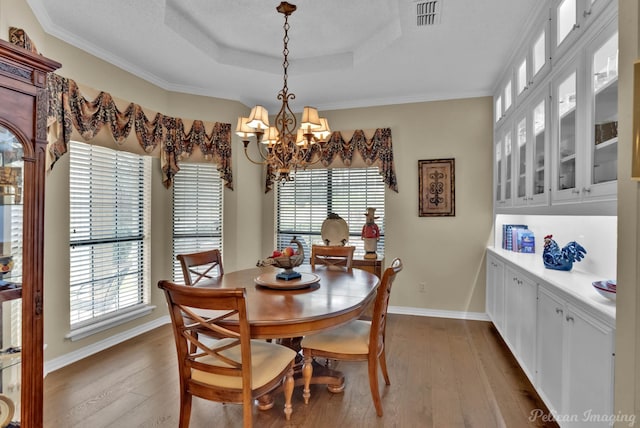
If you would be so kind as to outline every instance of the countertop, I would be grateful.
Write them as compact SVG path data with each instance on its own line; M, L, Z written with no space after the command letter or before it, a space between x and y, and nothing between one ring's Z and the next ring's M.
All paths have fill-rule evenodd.
M494 247L489 247L488 250L493 254L506 261L514 264L526 272L557 288L561 292L566 293L579 301L583 304L595 310L615 327L616 311L616 303L600 295L591 284L596 281L607 280L616 278L603 278L590 273L579 270L579 262L575 264L571 271L561 271L545 268L543 263L541 254L532 254L518 253Z

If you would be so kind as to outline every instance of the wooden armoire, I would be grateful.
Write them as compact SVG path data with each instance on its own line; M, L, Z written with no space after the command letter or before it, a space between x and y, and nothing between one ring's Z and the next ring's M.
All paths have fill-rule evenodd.
M46 154L46 122L48 103L46 84L46 74L59 68L60 64L22 47L0 40L0 306L0 339L0 421L2 425L38 428L43 424L43 299L44 205ZM11 391L15 396L9 398Z

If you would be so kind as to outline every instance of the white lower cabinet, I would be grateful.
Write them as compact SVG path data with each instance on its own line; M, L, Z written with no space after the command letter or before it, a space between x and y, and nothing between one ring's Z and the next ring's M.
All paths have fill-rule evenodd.
M518 360L522 368L533 383L535 370L536 344L536 314L537 284L529 277L507 265L505 269L504 294L505 308L504 326L504 335L505 340Z
M565 323L564 314L566 308L563 300L557 297L543 287L539 287L537 314L537 376L536 380L537 390L553 414L558 414L562 407L562 381L564 369L563 364L564 347L563 342L563 331Z
M538 312L538 356L536 388L562 426L610 426L609 420L605 418L613 413L614 329L610 326L564 299L542 285L539 289Z
M541 397L561 427L601 427L610 426L613 409L613 386L615 335L615 323L583 301L563 291L561 285L549 283L537 275L520 268L517 264L489 253L487 257L487 313Z
M504 335L504 277L504 263L494 256L487 255L487 281L486 304L486 309L489 316L498 330Z

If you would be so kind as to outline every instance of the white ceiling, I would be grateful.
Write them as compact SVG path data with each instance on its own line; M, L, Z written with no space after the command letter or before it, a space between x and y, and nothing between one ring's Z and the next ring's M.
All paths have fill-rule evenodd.
M441 0L441 23L419 29L415 24L416 0L290 0L299 8L290 16L288 88L297 96L291 103L294 111L300 111L304 105L313 105L323 110L490 95L505 66L527 20L539 6L541 0ZM274 114L278 109L277 94L282 86L283 15L276 12L277 0L26 0L46 32L167 90L237 100L248 106L263 104Z

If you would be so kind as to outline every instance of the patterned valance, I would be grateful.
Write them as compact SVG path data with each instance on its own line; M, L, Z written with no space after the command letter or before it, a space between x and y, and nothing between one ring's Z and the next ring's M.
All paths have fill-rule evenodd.
M231 154L231 125L227 123L215 123L208 134L202 120L194 120L190 129L186 131L183 119L156 113L152 120L147 117L140 105L129 102L124 111L120 111L109 93L100 92L93 101L87 100L81 93L75 81L50 72L47 82L49 98L48 124L54 135L49 144L51 166L65 153L72 134L72 125L86 141L92 140L106 124L116 144L122 144L133 130L141 149L146 153L151 153L159 146L164 186L170 187L174 176L179 170L179 162L192 154L194 147L198 147L205 159L216 163L227 188L233 189ZM51 127L57 123L57 127Z
M339 131L333 132L326 143L313 145L312 149L308 152L305 160L311 164L319 160L320 164L325 167L331 167L335 160L340 160L344 166L350 167L358 154L367 167L378 166L384 182L392 190L398 193L398 187L394 164L391 132L391 128L379 128L374 131L372 138L367 138L364 130L355 130L347 142L343 135L348 133ZM274 170L268 167L265 186L265 193L271 190L276 177Z

